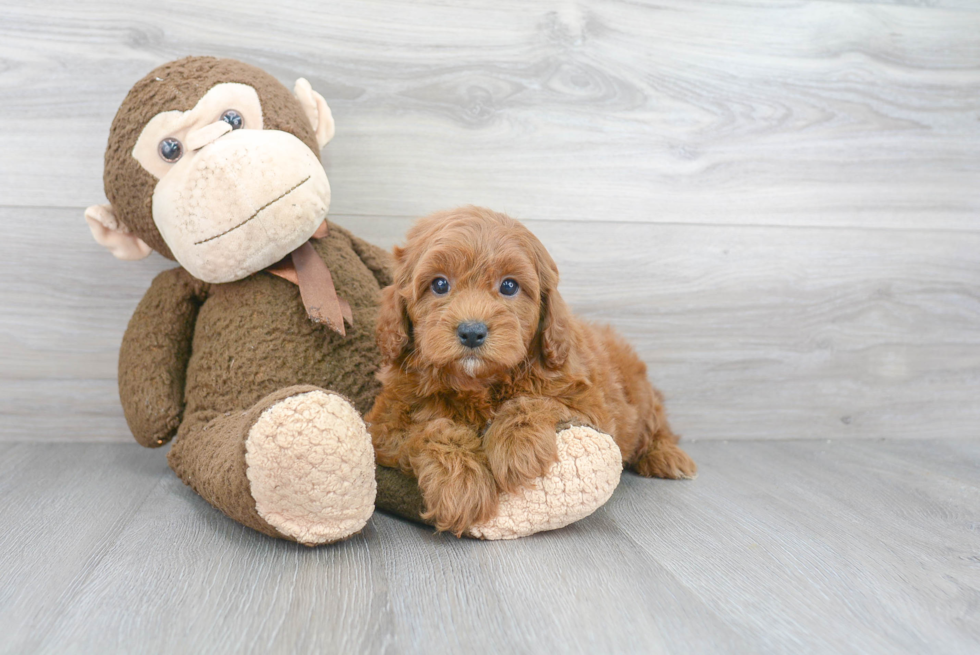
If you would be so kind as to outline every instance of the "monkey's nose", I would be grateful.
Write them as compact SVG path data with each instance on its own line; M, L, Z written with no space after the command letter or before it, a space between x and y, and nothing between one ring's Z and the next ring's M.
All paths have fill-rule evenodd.
M219 120L189 133L186 139L186 146L191 151L195 151L200 149L216 140L225 134L232 131L232 126L223 120Z
M485 323L479 322L464 322L459 325L457 329L457 335L461 344L468 348L476 348L482 345L485 341L488 334L488 329Z

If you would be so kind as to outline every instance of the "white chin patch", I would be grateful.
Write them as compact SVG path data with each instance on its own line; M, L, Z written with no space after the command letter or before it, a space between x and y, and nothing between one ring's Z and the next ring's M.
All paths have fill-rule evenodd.
M472 377L475 377L481 367L481 361L476 357L469 356L463 359L461 363L462 367L466 374Z
M317 156L295 136L281 131L244 129L232 132L195 152L185 154L158 184L153 195L153 216L158 229L177 260L193 276L206 282L221 283L242 279L275 263L307 241L326 218L330 200L330 189L325 172Z

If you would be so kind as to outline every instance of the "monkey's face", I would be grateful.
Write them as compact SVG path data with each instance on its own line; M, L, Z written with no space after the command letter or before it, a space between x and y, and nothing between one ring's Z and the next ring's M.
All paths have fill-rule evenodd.
M263 129L263 114L258 94L250 85L224 82L214 86L188 111L162 111L151 118L140 133L131 154L143 169L158 180L152 195L152 220L177 261L194 276L207 282L217 283L238 280L275 263L307 241L326 218L331 192L324 169L314 152L292 133Z

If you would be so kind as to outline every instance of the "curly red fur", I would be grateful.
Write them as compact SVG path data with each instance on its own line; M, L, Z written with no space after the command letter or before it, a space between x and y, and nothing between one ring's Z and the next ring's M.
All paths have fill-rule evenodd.
M461 534L467 527L495 515L498 491L512 492L528 485L557 461L556 428L569 424L585 424L612 435L622 451L624 463L643 476L693 478L697 466L679 447L666 419L661 395L646 378L646 366L627 343L609 327L592 325L573 317L558 292L558 267L539 240L518 221L483 208L465 207L424 217L411 228L405 248L395 248L394 284L385 289L377 326L378 343L385 361L379 376L384 387L367 417L379 464L398 467L418 478L428 514L438 529ZM484 322L488 329L486 341L475 350L460 343L456 327L467 321ZM430 290L431 281L440 275L450 282L450 291L441 297ZM506 278L517 280L521 290L511 297L499 293L500 283Z

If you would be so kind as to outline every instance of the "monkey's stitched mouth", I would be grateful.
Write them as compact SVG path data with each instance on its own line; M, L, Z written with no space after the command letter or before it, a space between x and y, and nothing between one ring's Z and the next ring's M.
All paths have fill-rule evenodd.
M292 192L305 183L310 180L310 175L286 191L276 198L267 203L255 211L251 216L240 223L228 229L221 233L194 243L194 245L199 245L216 239L226 235L231 232L243 226L255 218L265 209L274 204Z

